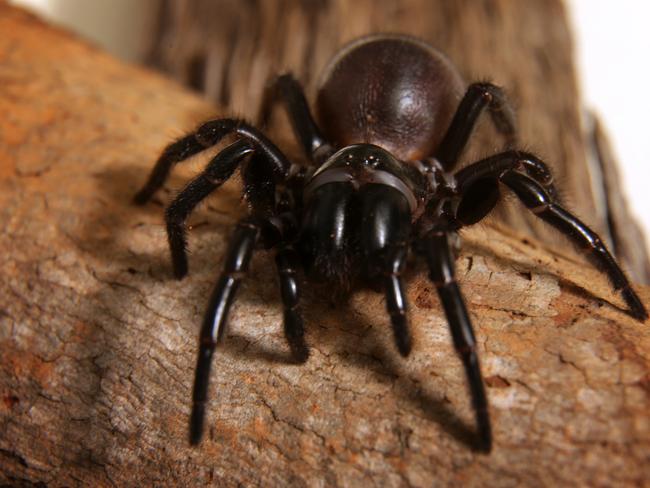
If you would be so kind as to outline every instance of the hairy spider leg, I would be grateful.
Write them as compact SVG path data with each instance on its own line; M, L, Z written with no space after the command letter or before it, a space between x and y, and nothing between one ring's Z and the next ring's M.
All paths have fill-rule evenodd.
M298 308L300 293L299 282L297 278L297 272L299 264L299 257L294 249L290 246L282 246L276 255L276 264L280 280L280 286L284 312L284 328L285 336L290 347L293 356L297 362L303 363L308 359L309 351L304 338L304 330L302 317Z
M169 206L165 213L165 217L174 275L178 279L184 278L188 271L188 266L186 250L187 246L186 229L185 224L186 220L197 205L231 176L243 159L254 152L252 145L246 140L242 139L235 142L223 150L210 161L205 170L191 181L178 195Z
M274 216L277 211L276 193L277 185L271 168L264 164L264 156L255 152L248 160L248 161L241 169L240 173L242 180L245 199L248 203L250 207L250 214L261 219L268 219Z
M436 287L451 331L454 346L464 365L476 418L478 429L479 447L486 452L490 452L492 445L492 435L486 394L483 382L478 356L476 350L476 343L471 323L462 295L455 278L454 260L450 246L448 233L433 231L426 238L424 242L424 249L430 272L430 279Z
M269 164L269 172L260 166L268 159L267 154L260 154L251 139L239 139L224 149L210 161L205 170L189 183L179 194L166 211L166 220L174 273L179 279L187 274L186 237L185 221L197 205L231 176L242 161L248 156L252 156L245 173L245 184L254 194L250 200L255 216L270 218L272 210L268 201L274 193L273 166ZM253 248L261 231L260 224L248 220L239 223L226 258L223 271L210 299L201 333L200 347L193 398L193 408L190 423L190 441L197 445L202 435L211 359L213 352L226 324L227 316L242 275L246 272ZM308 350L305 344L302 319L297 308L298 301L297 262L294 251L289 248L281 248L276 258L284 307L284 332L296 361L305 362L308 356ZM271 186L261 188L266 183Z
M200 152L207 148L196 139L195 134L189 134L168 145L162 152L152 170L146 183L136 194L133 199L135 204L142 205L149 201L155 192L163 186L169 175L173 166L179 162L183 161Z
M331 146L325 139L313 118L301 85L292 75L287 73L276 78L272 84L266 90L260 117L263 126L267 125L276 102L283 101L294 131L306 155L312 162L321 163L331 152ZM323 151L322 148L330 150Z
M625 275L598 235L580 220L558 204L554 203L551 197L541 184L524 174L514 171L509 171L501 176L500 180L512 190L527 208L540 218L557 229L568 237L585 251L589 251L597 269L603 272L607 275L615 290L620 290L632 316L641 321L647 320L648 316L647 311Z
M289 171L290 164L286 157L275 144L271 141L259 130L242 120L233 118L223 118L206 122L199 127L196 132L196 138L207 147L215 145L227 135L233 133L251 143L255 148L257 152L264 156L266 160L273 172L275 178L282 180L286 177Z
M193 446L198 444L202 438L209 379L213 353L224 332L229 312L242 277L248 269L253 250L260 233L260 228L258 224L249 219L239 222L231 239L221 275L211 295L204 319L200 334L200 342L192 400L193 402L190 423L190 442Z
M297 224L287 210L293 208L294 201L284 201L282 196L278 196L270 170L266 165L260 164L255 160L259 155L253 154L242 174L247 199L251 207L250 212L252 216L262 223L260 240L266 249L279 245L275 258L283 306L283 319L284 333L294 359L298 363L303 363L309 358L309 351L304 338L304 326L299 307L300 293L300 282L298 278L298 271L300 267L300 257L292 244L297 232ZM295 175L284 182L288 185L294 183Z
M135 204L145 204L156 191L162 187L169 175L173 166L208 148L218 144L227 134L234 133L241 138L248 141L258 152L265 156L274 173L275 177L282 178L286 176L289 170L290 164L286 158L276 146L265 136L259 130L242 120L230 118L225 118L205 122L196 131L181 138L167 146L157 161L146 183L140 191L135 195L134 200Z
M436 151L435 156L442 165L444 169L449 170L455 166L471 135L480 114L487 108L495 127L506 139L506 148L511 148L515 146L517 141L517 135L515 113L510 102L501 88L490 83L472 83L468 88L458 107L456 112L444 137Z

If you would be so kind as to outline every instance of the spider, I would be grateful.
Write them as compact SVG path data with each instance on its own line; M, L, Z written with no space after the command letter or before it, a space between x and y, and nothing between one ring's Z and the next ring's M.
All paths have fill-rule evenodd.
M536 155L516 149L517 137L514 113L502 89L486 81L465 86L454 65L441 53L418 39L396 35L377 35L359 39L343 48L331 61L322 78L316 100L317 124L300 85L290 73L280 76L269 86L262 110L262 122L266 122L276 101L284 104L296 136L308 159L307 165L293 164L261 131L241 119L225 118L207 121L196 130L165 147L145 185L135 196L135 203L144 204L163 185L173 166L234 134L236 140L216 155L202 172L181 191L166 210L165 218L175 278L182 279L188 271L185 221L196 206L240 167L250 214L236 225L218 282L211 295L201 328L190 419L190 444L197 445L202 437L212 356L223 335L232 302L256 246L274 250L284 312L284 333L295 361L304 363L309 355L299 306L301 269L308 279L324 282L346 292L363 279L382 284L396 345L402 357L408 356L412 343L407 320L407 304L402 277L409 252L425 257L430 279L436 288L450 328L454 346L464 366L477 426L477 449L490 452L492 441L488 404L473 331L464 300L454 276L455 246L458 231L483 219L496 205L503 187L511 192L531 211L588 252L595 266L606 274L614 288L620 291L633 317L644 322L649 315L620 267L595 232L559 204L550 168ZM505 143L503 151L453 172L480 115L486 110Z

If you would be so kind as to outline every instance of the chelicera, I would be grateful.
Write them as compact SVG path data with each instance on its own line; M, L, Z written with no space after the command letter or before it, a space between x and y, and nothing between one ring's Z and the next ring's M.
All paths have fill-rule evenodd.
M135 201L143 205L164 183L173 166L234 134L237 139L216 155L202 172L183 189L168 207L165 215L174 273L179 280L188 273L185 222L195 206L223 183L240 167L250 214L236 225L218 282L210 298L200 334L190 427L190 443L199 444L202 436L212 355L222 336L235 295L256 246L274 250L284 311L284 334L297 362L307 361L308 352L299 305L300 271L309 279L324 282L346 291L365 279L382 285L397 347L404 358L412 349L402 277L409 252L424 256L447 318L453 342L465 368L478 428L479 449L490 451L492 442L488 405L469 315L454 275L454 244L459 229L482 220L496 204L503 188L513 193L524 206L588 252L595 266L605 274L627 303L631 315L643 322L649 314L618 265L596 233L559 204L549 167L535 155L516 149L516 129L513 110L501 88L486 82L465 86L454 66L442 54L419 40L401 36L372 36L351 43L334 58L324 74L316 99L317 119L313 118L301 86L290 74L280 76L270 88L262 111L266 120L275 102L283 102L308 162L292 163L261 131L242 120L231 118L212 120L166 147ZM504 141L504 151L454 171L479 116L486 110Z

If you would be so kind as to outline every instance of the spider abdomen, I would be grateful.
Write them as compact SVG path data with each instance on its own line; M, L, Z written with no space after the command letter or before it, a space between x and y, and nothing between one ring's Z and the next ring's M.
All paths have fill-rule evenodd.
M437 147L445 133L462 92L463 82L457 71L444 55L420 41L404 36L376 36L362 39L348 46L331 62L322 79L317 99L318 117L326 136L337 143L340 147L358 143L369 143L378 145L389 151L401 160L415 160L429 154Z

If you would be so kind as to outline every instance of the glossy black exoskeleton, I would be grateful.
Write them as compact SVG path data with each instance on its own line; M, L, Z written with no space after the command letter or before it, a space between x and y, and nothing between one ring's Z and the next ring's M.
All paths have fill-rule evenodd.
M229 310L256 244L275 250L284 312L284 331L295 359L302 362L309 358L299 307L299 272L302 268L310 279L325 281L345 291L354 285L357 277L370 278L383 286L398 352L407 357L411 348L406 301L402 279L408 253L414 250L425 257L450 327L454 345L464 364L477 421L480 448L489 452L492 442L488 405L471 323L455 277L452 244L459 229L482 220L497 203L502 186L515 194L528 209L586 250L625 300L632 315L642 322L649 315L619 266L596 234L558 203L551 174L545 163L532 154L517 150L514 114L501 88L489 83L475 83L466 88L454 67L442 54L419 40L401 36L374 36L358 40L344 48L325 70L316 100L318 124L313 118L300 85L291 75L280 76L271 87L262 112L266 121L275 100L284 102L297 137L307 157L307 165L292 164L262 132L242 120L225 118L209 121L165 149L135 201L143 205L163 184L174 165L234 134L238 139L214 157L203 171L173 200L165 215L175 277L182 278L187 272L185 221L196 205L229 178L240 164L251 215L238 223L225 259L223 271L209 301L201 332L190 425L190 443L197 444L202 436L211 358L225 327ZM505 139L505 151L453 171L482 111L487 110L495 126Z

